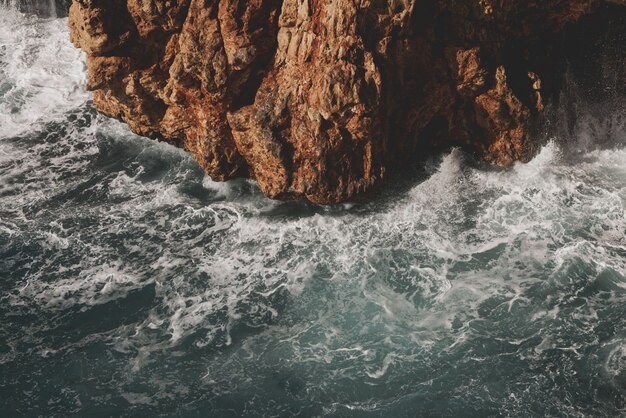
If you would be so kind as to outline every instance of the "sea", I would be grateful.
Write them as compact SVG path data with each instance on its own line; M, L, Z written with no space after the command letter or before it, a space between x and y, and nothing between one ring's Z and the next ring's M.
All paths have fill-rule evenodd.
M165 144L136 136L123 124L96 113L86 88L85 55L70 44L66 19L50 7L27 11L14 0L0 3L0 417L28 416L229 417L318 417L617 417L626 415L626 110L613 102L580 109L567 129L546 129L544 145L532 161L504 169L488 166L458 148L416 163L369 201L324 207L300 201L282 202L266 199L252 180L213 182L187 152ZM558 110L546 125L560 127Z

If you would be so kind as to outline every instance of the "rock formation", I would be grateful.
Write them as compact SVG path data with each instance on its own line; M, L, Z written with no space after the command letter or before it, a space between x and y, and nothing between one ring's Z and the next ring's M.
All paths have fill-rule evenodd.
M190 151L212 179L225 180L240 176L255 178L264 194L279 199L303 198L322 204L341 202L368 191L412 160L449 146L461 146L500 166L532 157L535 147L530 123L543 108L545 100L558 91L563 68L559 40L564 27L610 1L606 0L93 0L74 0L69 14L72 42L88 54L88 88L94 91L94 103L99 111L126 122L135 133L167 141ZM614 4L626 5L625 0L612 0Z

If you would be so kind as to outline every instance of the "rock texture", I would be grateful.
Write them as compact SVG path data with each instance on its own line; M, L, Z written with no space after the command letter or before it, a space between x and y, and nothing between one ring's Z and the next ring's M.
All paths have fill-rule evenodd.
M302 198L325 204L344 201L368 191L412 160L446 147L461 146L496 164L504 165L533 156L532 119L543 109L546 98L558 91L561 73L559 35L565 27L609 1L593 0L181 0L74 0L69 15L72 41L88 54L88 88L94 91L94 103L99 111L126 122L135 133L167 141L190 151L210 176L218 181L245 175L256 179L263 192L274 199Z

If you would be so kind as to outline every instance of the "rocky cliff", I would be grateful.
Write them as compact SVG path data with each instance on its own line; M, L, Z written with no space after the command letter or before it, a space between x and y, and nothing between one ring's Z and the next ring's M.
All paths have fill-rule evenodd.
M344 201L372 189L412 160L449 146L460 146L500 166L531 158L536 147L531 123L558 90L564 69L562 34L566 27L610 1L590 0L85 0L74 0L68 16L73 42L88 54L88 88L94 91L94 103L99 111L126 122L134 132L178 145L191 152L210 176L220 181L244 175L255 179L264 193L275 199L303 198L323 204ZM623 0L609 2L624 5Z

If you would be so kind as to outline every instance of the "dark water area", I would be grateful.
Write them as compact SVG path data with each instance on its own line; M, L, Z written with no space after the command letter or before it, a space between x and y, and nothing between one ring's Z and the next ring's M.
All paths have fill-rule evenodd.
M372 202L323 207L298 202L282 203L266 199L252 181L212 182L186 153L164 144L136 137L124 125L96 114L85 89L84 57L69 44L65 19L39 17L0 7L0 416L294 416L520 416L624 416L626 412L626 120L623 108L611 106L587 116L581 114L562 136L549 141L533 161L504 170L485 168L457 149L415 167L415 178L388 190Z

